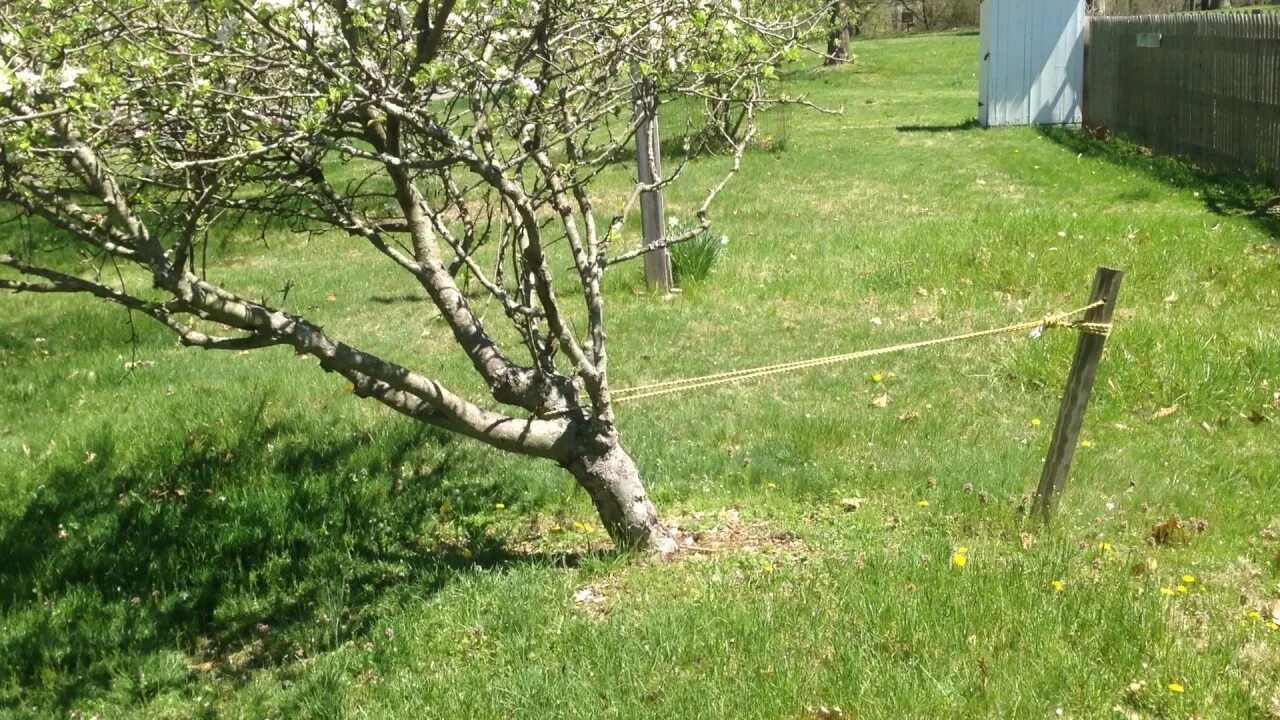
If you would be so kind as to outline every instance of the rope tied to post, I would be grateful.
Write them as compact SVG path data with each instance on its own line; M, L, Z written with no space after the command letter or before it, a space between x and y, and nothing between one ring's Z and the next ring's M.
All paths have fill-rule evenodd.
M1072 328L1080 332L1106 337L1111 333L1111 323L1088 322L1081 320L1071 320L1076 316L1105 305L1105 301L1099 300L1076 309L1048 315L1038 320L926 340L903 343L885 347L851 352L765 366L660 382L615 390L611 394L613 402L629 402L646 398L688 391L723 384L884 355L902 351L1009 333L1030 331L1030 338L1036 338L1049 328Z

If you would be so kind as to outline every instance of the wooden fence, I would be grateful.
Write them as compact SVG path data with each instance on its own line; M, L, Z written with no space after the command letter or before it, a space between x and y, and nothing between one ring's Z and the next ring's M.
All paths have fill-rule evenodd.
M1154 150L1185 156L1195 161L1236 170L1264 173L1270 181L1280 185L1280 14L1195 13L1124 18L1091 18L1087 36L1084 93L1084 123L1090 127L1105 127Z

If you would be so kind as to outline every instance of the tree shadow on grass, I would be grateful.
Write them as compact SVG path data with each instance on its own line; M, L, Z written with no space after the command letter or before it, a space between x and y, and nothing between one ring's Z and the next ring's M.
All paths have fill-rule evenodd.
M925 132L932 133L965 131L978 129L982 128L977 118L969 118L960 122L949 124L919 125L901 125L894 127L897 132Z
M0 707L39 708L39 714L62 716L104 695L121 704L142 703L162 691L189 691L198 672L244 682L257 668L280 666L319 654L370 633L380 609L435 593L459 574L525 563L573 565L579 558L513 552L485 532L485 521L474 519L501 497L502 487L485 472L483 453L456 444L452 436L423 425L398 424L378 439L356 432L316 439L316 425L299 417L267 421L264 404L236 416L180 423L141 451L106 429L88 442L92 455L61 461L0 520L4 565L0 577Z
M1207 210L1221 216L1236 216L1246 218L1264 232L1272 242L1280 242L1280 213L1275 212L1276 191L1265 184L1263 178L1232 170L1221 170L1194 165L1181 158L1157 153L1119 138L1100 139L1092 133L1077 129L1043 126L1038 129L1042 135L1066 149L1083 157L1099 158L1122 168L1141 173L1175 188L1196 191Z

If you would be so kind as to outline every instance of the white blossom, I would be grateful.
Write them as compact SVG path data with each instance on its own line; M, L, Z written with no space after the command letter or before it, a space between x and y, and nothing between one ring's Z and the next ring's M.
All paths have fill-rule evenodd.
M62 67L59 76L59 89L68 89L74 86L78 80L86 71L84 68L68 65Z
M533 94L537 92L538 86L534 80L528 77L522 75L516 79L516 83L529 94Z
M0 67L0 96L4 96L8 95L12 92L14 80L8 68Z
M43 87L44 82L42 76L29 70L19 70L14 75L20 86L24 86L33 92L38 92Z

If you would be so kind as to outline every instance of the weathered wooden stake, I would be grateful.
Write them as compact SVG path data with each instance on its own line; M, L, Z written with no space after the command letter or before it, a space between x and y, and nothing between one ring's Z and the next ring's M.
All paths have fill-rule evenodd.
M1045 523L1049 521L1056 495L1060 494L1065 485L1106 339L1105 335L1081 332L1068 376L1065 390L1037 492L1035 505ZM1124 271L1098 266L1094 279L1089 302L1104 300L1105 304L1087 311L1082 320L1087 323L1110 323Z
M657 113L657 97L652 85L640 77L638 71L632 70L632 94L637 125L635 144L638 182L651 185L661 175L660 140ZM643 242L646 247L659 242L666 236L662 190L641 191L640 202ZM674 285L669 250L663 247L644 254L645 280L650 289L657 288L663 295L670 293Z

